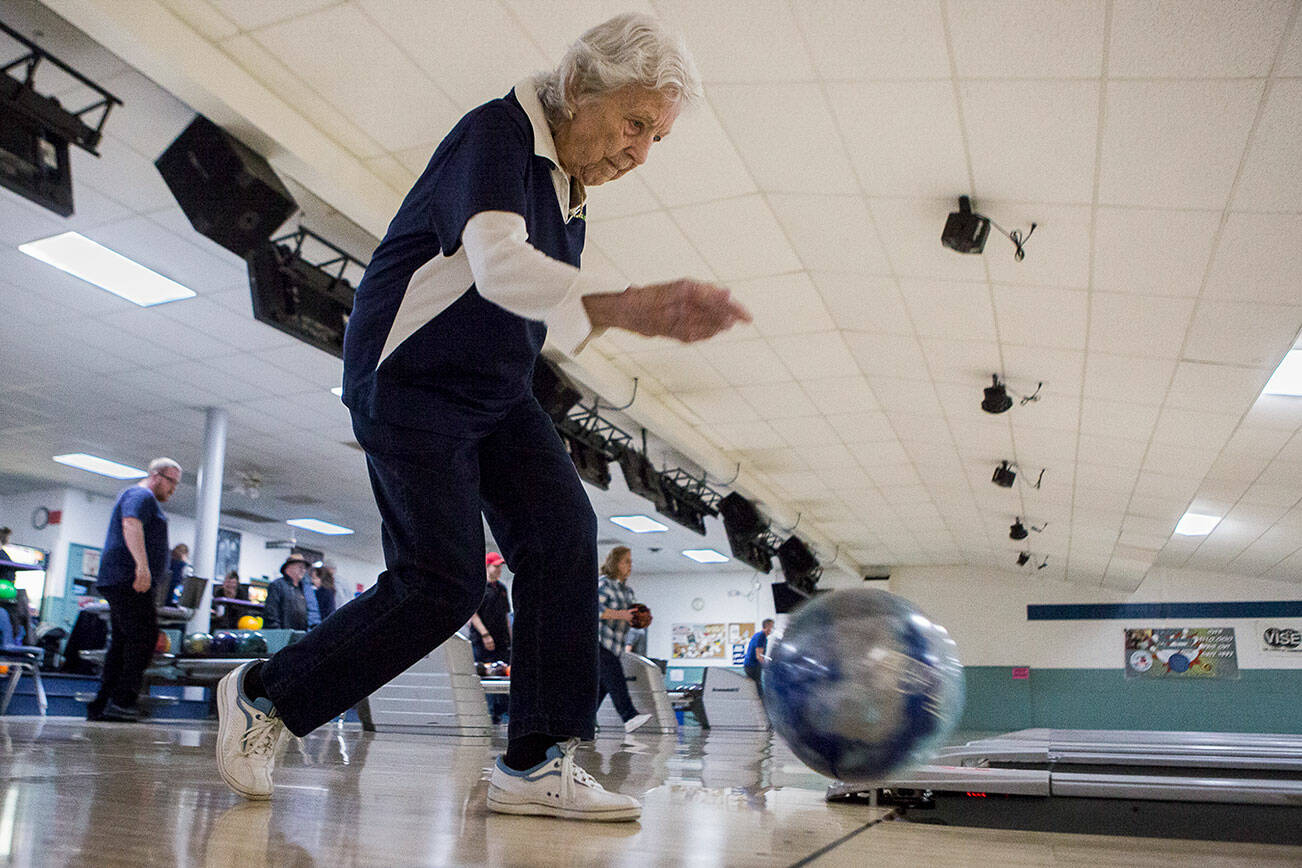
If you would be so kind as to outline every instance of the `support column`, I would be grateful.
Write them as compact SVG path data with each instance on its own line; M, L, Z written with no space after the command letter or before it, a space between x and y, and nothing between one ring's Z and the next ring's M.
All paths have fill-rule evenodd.
M220 578L215 575L217 538L223 481L228 415L224 408L208 407L206 413L203 461L198 470L195 524L195 554L193 564L195 575L211 579ZM212 586L210 582L197 609L187 624L187 632L207 632L210 625Z

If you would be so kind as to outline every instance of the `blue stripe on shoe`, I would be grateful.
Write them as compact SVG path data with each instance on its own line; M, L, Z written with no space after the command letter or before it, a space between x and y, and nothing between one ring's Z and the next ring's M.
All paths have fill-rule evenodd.
M506 774L513 777L522 778L531 782L541 780L549 776L560 776L560 769L551 769L538 775L543 768L551 763L553 759L547 759L532 768L522 771L518 771L507 767L500 756L496 763L497 768Z

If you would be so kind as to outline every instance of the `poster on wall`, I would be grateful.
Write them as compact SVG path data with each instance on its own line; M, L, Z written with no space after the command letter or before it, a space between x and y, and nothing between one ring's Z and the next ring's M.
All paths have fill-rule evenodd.
M1125 674L1127 678L1207 678L1238 679L1238 674L1234 627L1210 627L1206 628L1125 628L1124 633Z
M213 579L222 580L230 571L238 571L241 549L241 536L240 532L219 528L217 533L216 554Z
M731 663L738 666L743 665L747 646L755 631L755 626L753 622L733 622L728 625L728 644Z
M727 628L727 624L696 624L674 623L672 627L672 657L680 659L725 659L724 646Z
M1261 644L1261 650L1266 653L1275 654L1302 654L1302 621L1283 622L1275 621L1256 621L1255 632Z
M100 564L101 554L101 550L87 547L82 547L81 556L81 570L80 575L87 578L97 578Z

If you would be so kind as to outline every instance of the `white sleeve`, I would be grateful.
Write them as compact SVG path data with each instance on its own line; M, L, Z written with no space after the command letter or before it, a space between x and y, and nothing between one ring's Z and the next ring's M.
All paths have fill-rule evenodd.
M502 211L478 212L468 220L462 232L462 242L478 292L482 297L520 316L545 322L552 340L570 356L580 352L592 336L593 330L581 300L584 295L624 291L628 284L615 284L585 276L580 269L550 257L528 243L527 225L521 215Z

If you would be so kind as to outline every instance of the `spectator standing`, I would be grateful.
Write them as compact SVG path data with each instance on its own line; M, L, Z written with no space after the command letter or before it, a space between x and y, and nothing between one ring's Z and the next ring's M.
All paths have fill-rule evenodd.
M470 619L472 648L476 662L488 662L501 661L510 664L511 650L510 602L507 588L499 581L504 560L498 552L488 552L485 557L486 575L486 586L484 596L477 611ZM493 724L499 723L506 712L509 696L502 694L487 694L487 700Z
M304 556L295 553L290 555L280 568L281 575L269 585L263 613L264 627L270 629L309 630L309 605L308 592L311 591L312 609L317 609L315 591L303 580L310 567L310 563Z
M632 606L637 602L634 590L627 583L632 567L631 549L624 546L616 546L610 551L601 568L601 578L598 590L600 623L599 628L599 691L596 705L598 709L608 693L624 723L625 733L631 733L646 723L651 715L638 712L630 697L620 658L624 652L626 635L632 620Z
M139 720L137 697L157 640L157 619L155 601L157 586L165 581L168 558L168 520L160 505L170 499L182 479L181 465L169 458L157 458L150 463L147 478L120 493L114 506L100 560L96 589L109 604L111 636L103 667L99 692L87 707L87 719L132 722Z
M762 696L763 692L762 683L762 666L768 662L767 647L767 641L774 628L774 619L765 619L762 623L762 629L753 635L747 646L743 662L744 673L755 682L757 689Z
M320 620L326 619L334 612L337 607L335 580L335 566L325 563L321 563L312 567L312 584L318 607Z

